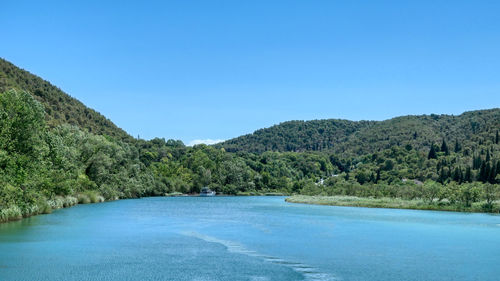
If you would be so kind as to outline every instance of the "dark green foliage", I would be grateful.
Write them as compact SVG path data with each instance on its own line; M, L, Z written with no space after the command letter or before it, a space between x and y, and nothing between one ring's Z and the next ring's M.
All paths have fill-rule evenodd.
M452 180L456 182L461 183L463 179L463 175L462 170L460 167L456 167L454 170L453 174L452 175Z
M435 147L434 145L431 145L430 152L429 150L428 157L426 158L431 159L435 159L437 158L436 154Z
M445 140L443 138L441 148L441 150L439 151L444 152L445 155L449 155L449 150Z
M43 107L28 94L24 92L19 93L16 91L12 90L3 94L0 100L0 146L8 153L13 153L26 154L32 157L36 157L39 153L39 147L42 140L42 131L45 125L44 120L44 112Z
M458 141L458 138L455 142L454 152L457 153L461 151L461 146Z
M473 169L475 170L480 168L482 163L482 160L480 155L478 154L474 154L473 159Z
M464 178L465 183L466 182L472 182L472 174L470 166L467 166Z
M18 90L19 92L26 91L35 97L44 107L47 114L47 124L52 127L63 124L69 124L74 125L95 134L111 136L123 140L130 141L132 138L124 131L118 127L105 117L94 110L87 107L84 104L68 95L58 88L47 81L24 70L19 68L7 61L0 58L0 93L14 89Z
M198 191L204 186L208 186L220 193L233 194L250 191L263 193L268 192L290 193L294 187L293 183L305 179L317 180L321 177L326 177L336 170L327 156L313 153L281 153L269 152L258 155L245 153L237 154L228 153L221 149L210 146L202 145L191 147L176 147L168 146L167 142L159 141L156 146L151 146L151 142L139 141L140 150L144 151L149 157L142 157L146 162L151 163L151 167L159 185L166 193L179 192L189 193Z
M431 145L453 137L464 152L467 148L472 152L479 145L495 144L491 142L493 134L500 125L500 109L485 110L466 112L458 116L448 115L434 115L404 116L382 121L363 121L357 122L337 119L304 121L295 121L285 122L247 135L232 139L217 145L219 147L223 147L228 151L243 151L261 153L265 151L321 151L338 155L353 157L367 154L397 146L405 146L409 143L413 149L419 151L427 151Z
M297 121L290 121L265 129L258 130L253 133L231 140L225 142L217 146L224 147L228 152L244 151L260 153L267 151L297 152L306 151L311 151L340 150L343 148L337 148L337 144L343 143L347 138L360 130L360 129L370 127L374 122L368 121L354 122L346 120L334 119L329 120Z
M0 94L0 192L2 196L0 202L0 222L17 218L18 211L3 211L7 210L18 210L23 217L39 213L48 213L51 209L47 202L61 197L72 203L71 195L77 202L76 197L83 193L89 195L92 203L102 196L109 199L137 197L151 194L154 187L153 174L139 161L137 147L126 142L92 134L70 125L61 125L51 129L46 124L42 105L27 93L11 90Z

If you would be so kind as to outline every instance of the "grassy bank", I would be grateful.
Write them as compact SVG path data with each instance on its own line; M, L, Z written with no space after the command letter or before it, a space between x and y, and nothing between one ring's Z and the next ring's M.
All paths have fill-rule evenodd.
M286 193L280 192L275 192L261 191L263 192L257 191L246 191L244 192L238 192L235 194L230 194L218 193L215 195L219 197L222 196L284 196L291 195ZM192 196L196 196L194 197L201 195L198 193L189 193L173 192L171 193L165 193L164 196L167 197L177 197Z
M499 202L495 202L491 207L486 205L486 202L476 202L471 204L471 206L465 206L461 204L452 204L445 201L436 202L438 201L429 202L420 199L412 200L406 200L398 198L369 198L350 196L315 196L295 195L285 199L286 202L308 204L322 205L343 206L377 208L391 208L404 209L427 210L449 211L468 212L480 212L499 213L500 209Z
M239 192L235 195L238 196L284 196L288 195L288 194L280 192L271 192L261 191L263 192L255 191L248 191L244 192Z
M0 223L18 220L32 216L42 214L50 214L53 210L70 207L79 204L84 204L104 202L104 198L97 192L88 191L86 192L77 194L76 196L57 196L51 199L41 199L32 204L21 206L12 205L6 208L0 210Z
M107 200L97 192L91 191L85 191L87 192L80 193L75 196L57 196L52 199L42 199L35 203L23 206L10 205L12 206L0 210L0 223L14 221L40 214L50 214L54 210L65 208L80 204L99 203ZM230 195L220 194L217 196L284 196L284 193L272 192L241 192L235 195ZM187 194L179 192L174 192L170 193L166 193L162 196L169 197L198 196L198 194ZM113 200L117 200L120 198L116 198Z

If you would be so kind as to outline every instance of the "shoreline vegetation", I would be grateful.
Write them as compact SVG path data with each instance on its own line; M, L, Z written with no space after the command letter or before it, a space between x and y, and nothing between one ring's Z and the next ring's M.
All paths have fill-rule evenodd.
M219 193L215 195L220 197L223 196L287 196L291 194L279 192L274 192L254 191L246 191L244 192L239 192L235 194L225 194ZM168 197L195 197L199 196L199 193L189 193L174 192L170 193L167 193L163 196Z
M446 211L461 212L488 213L500 213L500 201L496 201L492 202L482 201L473 202L468 206L458 203L452 203L447 200L443 200L435 199L431 201L423 199L409 199L382 197L381 198L349 196L345 195L324 196L320 195L292 195L284 199L287 203L292 203L314 205L375 208L405 209L420 210ZM13 206L0 210L0 223L15 221L41 214L49 214L58 209L71 207L80 204L99 203L120 200L118 197L111 200L107 200L97 192L88 191L74 196L57 196L49 200L41 200L22 209L17 206ZM268 192L248 191L235 194L220 194L216 196L287 196L290 194L277 192ZM178 192L165 193L163 196L153 196L156 197L196 197L200 194L190 194ZM120 198L122 199L135 199L133 198Z
M461 204L434 200L432 202L421 199L416 199L410 200L398 198L390 198L386 197L380 198L368 198L352 196L320 196L294 195L285 199L286 202L291 203L332 206L355 207L378 208L404 209L421 210L445 211L462 212L487 213L500 213L500 206L498 201L494 202L489 206L485 201L472 203L470 206L465 206Z
M43 214L49 214L58 209L67 208L81 204L86 204L108 202L126 199L141 199L139 198L116 198L107 200L97 192L89 191L87 192L81 193L74 196L57 196L52 199L46 200L41 200L31 205L21 208L15 205L0 210L0 223L4 223L21 220L30 217ZM236 195L228 194L221 194L216 196L285 196L289 194L275 192L240 192ZM166 193L162 196L150 196L153 197L198 197L200 194L190 194L178 192L172 192L170 193Z
M270 189L241 191L228 193L218 192L218 196L283 196L294 195L285 199L285 202L322 205L380 208L390 208L424 210L492 213L500 213L500 185L485 183L469 183L457 184L452 182L445 185L432 181L421 183L410 181L398 184L387 185L382 183L361 185L354 180L336 179L335 182L309 184L300 189L302 195L286 190L274 190ZM17 194L21 204L10 204L10 206L0 207L0 223L18 220L40 214L48 214L55 210L76 205L145 197L158 197L197 196L198 192L182 192L176 191L150 192L134 195L119 196L112 191L108 194L93 190L86 190L64 195L53 194L49 197L42 194L25 193L27 190L19 189L14 193L5 192L14 187L10 185L0 186L4 195ZM79 185L89 185L88 177L80 177ZM1 196L0 200L7 202L13 200L6 196ZM26 202L27 196L32 195L30 202ZM20 194L21 190L25 194Z
M0 210L0 223L3 223L20 220L26 218L42 214L49 214L58 209L71 207L80 204L99 203L107 201L102 196L96 192L88 191L74 196L55 196L54 198L47 200L41 199L37 202L29 205L25 205L24 208L14 205L4 208Z

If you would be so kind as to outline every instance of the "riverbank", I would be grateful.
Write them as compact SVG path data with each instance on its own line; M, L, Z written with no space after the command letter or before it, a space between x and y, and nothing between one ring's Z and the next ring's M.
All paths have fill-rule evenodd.
M88 191L83 193L80 193L74 196L57 196L50 200L42 199L39 200L35 203L24 206L18 206L14 205L0 210L0 223L2 223L19 220L33 216L43 214L50 214L54 210L71 207L80 204L99 203L105 201L104 197L96 192Z
M289 195L289 194L277 192L265 192L250 191L246 192L239 192L236 194L226 194L218 193L214 196L267 196L285 196ZM186 196L197 197L201 195L199 193L195 193L189 194L177 192L172 192L174 193L167 193L163 196L168 197L184 197Z
M33 204L24 207L18 206L12 206L0 210L0 223L2 223L19 220L33 216L43 214L50 214L54 210L71 207L80 204L100 203L106 201L103 196L96 192L89 191L87 192L78 194L74 196L56 196L55 198L47 200L40 200ZM235 195L221 194L217 194L218 197L223 196L286 196L287 194L276 192L240 192ZM198 197L200 194L189 194L178 192L174 192L170 193L166 193L161 196L168 197ZM109 201L119 200L120 198L115 198L114 200L106 200ZM122 199L133 199L131 198L121 198Z
M499 213L500 213L500 206L496 201L490 209L485 206L486 202L478 202L472 203L469 207L459 204L451 204L447 202L430 202L419 199L411 200L406 200L398 198L367 198L351 196L317 196L296 195L285 198L285 201L291 203L338 206L362 207L375 208L385 208L404 209L427 210L446 211L465 212Z

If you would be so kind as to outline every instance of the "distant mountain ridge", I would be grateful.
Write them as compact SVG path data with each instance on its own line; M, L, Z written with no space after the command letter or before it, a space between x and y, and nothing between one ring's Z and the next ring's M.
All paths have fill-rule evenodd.
M65 123L75 125L92 133L100 135L106 135L123 140L130 140L133 138L104 116L92 109L84 105L83 103L67 94L60 89L49 82L18 67L4 59L0 58L0 93L10 89L24 90L28 92L44 105L45 110L47 114L47 121L49 125L54 126Z
M217 145L231 152L242 151L260 153L267 151L293 152L314 151L326 151L338 154L361 155L386 149L396 145L400 146L407 145L419 150L427 149L433 144L438 144L444 139L450 143L457 141L463 144L470 142L477 142L479 138L486 139L495 137L496 131L500 129L500 108L465 112L457 116L451 115L424 115L396 117L388 120L380 121L354 121L335 119L304 121L288 121L266 128L258 130L253 133L228 140Z

